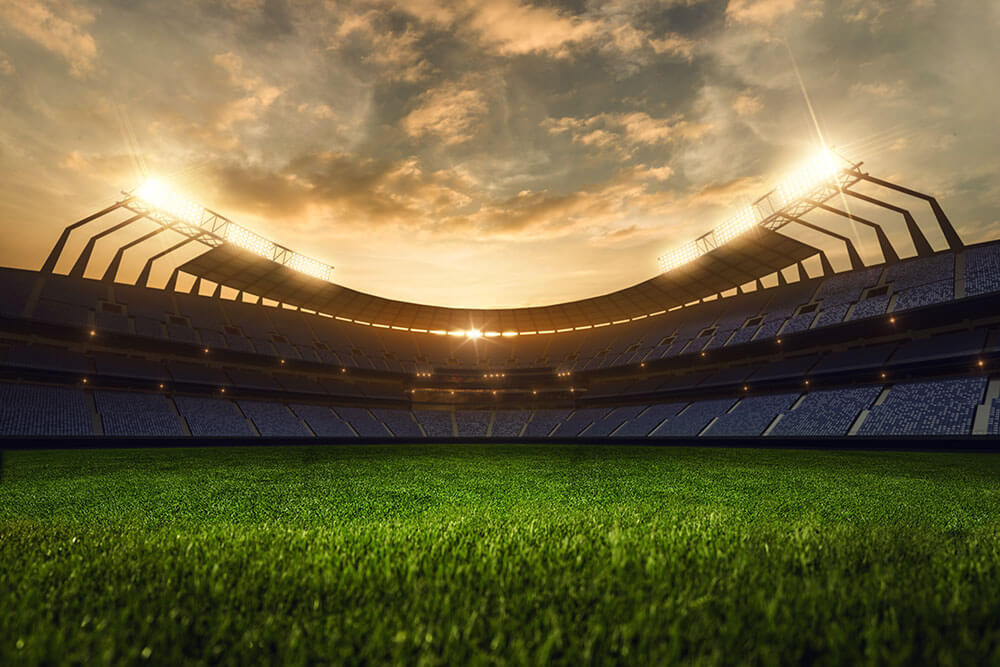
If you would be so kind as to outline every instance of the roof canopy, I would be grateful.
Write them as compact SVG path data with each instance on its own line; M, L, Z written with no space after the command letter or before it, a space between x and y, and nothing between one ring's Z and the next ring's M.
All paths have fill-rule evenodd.
M350 289L305 275L230 244L218 246L181 265L181 271L258 296L352 320L400 327L433 330L534 331L573 328L631 319L665 310L713 295L773 273L819 253L818 249L774 231L760 227L678 268L622 290L581 300L545 306L508 309L461 309L419 304L388 299Z

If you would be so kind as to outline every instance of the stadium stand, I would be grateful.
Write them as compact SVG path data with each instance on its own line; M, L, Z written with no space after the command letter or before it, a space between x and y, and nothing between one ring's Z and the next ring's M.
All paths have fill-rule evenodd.
M864 435L970 435L975 408L981 402L986 385L986 377L911 383L896 385L890 389L885 400L871 408L858 433Z
M775 394L771 395L747 397L743 399L731 410L719 416L706 431L704 435L715 436L760 436L782 411L787 410L791 405L798 398L799 394Z
M409 410L377 408L371 410L375 417L397 437L421 437L423 433Z
M487 410L456 410L454 414L457 437L485 437L488 435L493 413Z
M497 410L494 417L491 434L493 437L510 438L518 437L521 433L531 415L530 410Z
M733 406L736 400L727 398L703 401L692 403L679 413L663 422L652 434L659 436L697 436L715 419L723 414Z
M293 404L290 407L297 416L305 422L308 427L316 436L325 437L357 437L357 433L344 421L328 407L317 405Z
M94 434L92 416L88 408L84 392L74 388L0 382L0 434L11 436L17 435L34 436L88 436Z
M101 417L104 435L137 437L150 436L185 436L177 411L172 407L168 398L163 395L116 391L99 390L94 392L95 405Z
M1000 315L995 315L1000 281L1000 243L995 243L734 294L628 322L527 336L500 336L478 341L363 325L286 308L12 269L0 269L0 371L4 383L1 435L176 437L184 436L371 438L606 438L777 437L971 434L974 417L980 431L998 432L997 404L993 399L979 411L985 387L1000 360Z
M246 418L230 400L191 396L175 396L174 401L181 415L185 420L193 436L253 436L254 432Z
M881 386L816 391L807 394L787 411L783 412L769 434L773 436L846 436L860 413L868 407L882 391Z
M685 407L687 403L668 403L648 406L633 418L629 420L610 434L615 437L645 437L653 433L664 420L674 417L679 411Z
M360 407L346 406L336 406L335 410L342 420L348 423L357 434L362 437L385 437L391 435L384 425L374 417L368 409Z
M242 400L237 403L242 411L252 422L261 436L286 436L299 437L309 435L302 423L285 405L275 402L251 401Z
M428 437L435 438L449 438L455 436L455 428L451 411L425 410L415 410L414 414L417 420L422 426L424 431Z

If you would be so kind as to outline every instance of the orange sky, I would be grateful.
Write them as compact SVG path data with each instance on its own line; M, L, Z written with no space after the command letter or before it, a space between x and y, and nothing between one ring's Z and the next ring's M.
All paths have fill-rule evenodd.
M775 184L786 171L817 150L816 136L780 35L795 53L827 140L873 171L937 195L968 242L999 234L997 165L999 95L994 86L1000 11L995 3L918 0L780 0L588 2L343 2L286 4L277 0L158 3L10 0L0 5L0 264L37 269L63 226L110 203L149 173L273 240L335 265L335 282L388 297L444 305L484 307L538 305L608 292L655 275L657 255L706 231ZM157 238L147 251L169 244Z

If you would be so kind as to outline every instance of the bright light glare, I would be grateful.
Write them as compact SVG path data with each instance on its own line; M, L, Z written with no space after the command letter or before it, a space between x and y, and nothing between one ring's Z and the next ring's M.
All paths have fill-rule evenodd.
M241 226L231 223L226 228L225 237L227 241L268 259L274 258L275 247L274 243Z
M470 329L465 332L466 337L473 339L477 339L482 336L482 332L477 329Z
M201 226L208 220L213 219L203 207L181 196L157 179L149 179L133 191L133 196L150 207L180 220ZM219 233L229 242L270 260L274 260L278 246L271 241L235 223L229 222ZM286 264L289 268L326 281L330 280L332 267L317 260L292 252Z
M328 265L311 258L295 253L286 265L295 270L320 279L322 280L329 281L331 276L331 267Z
M835 156L830 150L824 150L781 183L775 190L775 197L779 208L783 208L807 195L826 181L836 181L840 170ZM718 226L712 232L716 247L730 241L751 229L762 221L756 207L748 206L740 211L737 215ZM658 258L660 270L666 272L696 259L710 249L701 250L695 242L691 241L669 252Z
M200 225L205 212L204 208L173 191L161 182L155 179L149 179L140 186L133 193L136 197L152 207L167 213L174 217L187 222Z
M839 171L836 160L833 154L828 150L822 152L790 176L775 189L779 205L783 207L804 196L826 181L835 180Z
M713 232L716 244L720 245L729 241L748 231L758 224L760 220L754 206L747 206L734 217L715 228Z
M659 262L661 271L666 272L694 260L700 255L700 251L694 241L690 241L660 257Z

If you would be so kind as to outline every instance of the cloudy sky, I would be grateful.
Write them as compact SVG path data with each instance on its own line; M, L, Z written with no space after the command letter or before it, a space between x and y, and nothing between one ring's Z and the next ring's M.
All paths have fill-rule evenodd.
M0 0L0 264L37 269L63 226L112 202L149 173L274 240L336 265L336 282L380 295L442 305L511 306L548 303L611 291L655 275L657 255L710 229L817 150L817 137L792 66L793 53L827 141L879 174L937 194L967 241L1000 235L997 119L1000 115L1000 3L990 0L636 0L628 2L411 0L407 3L263 0L145 2L132 0Z

